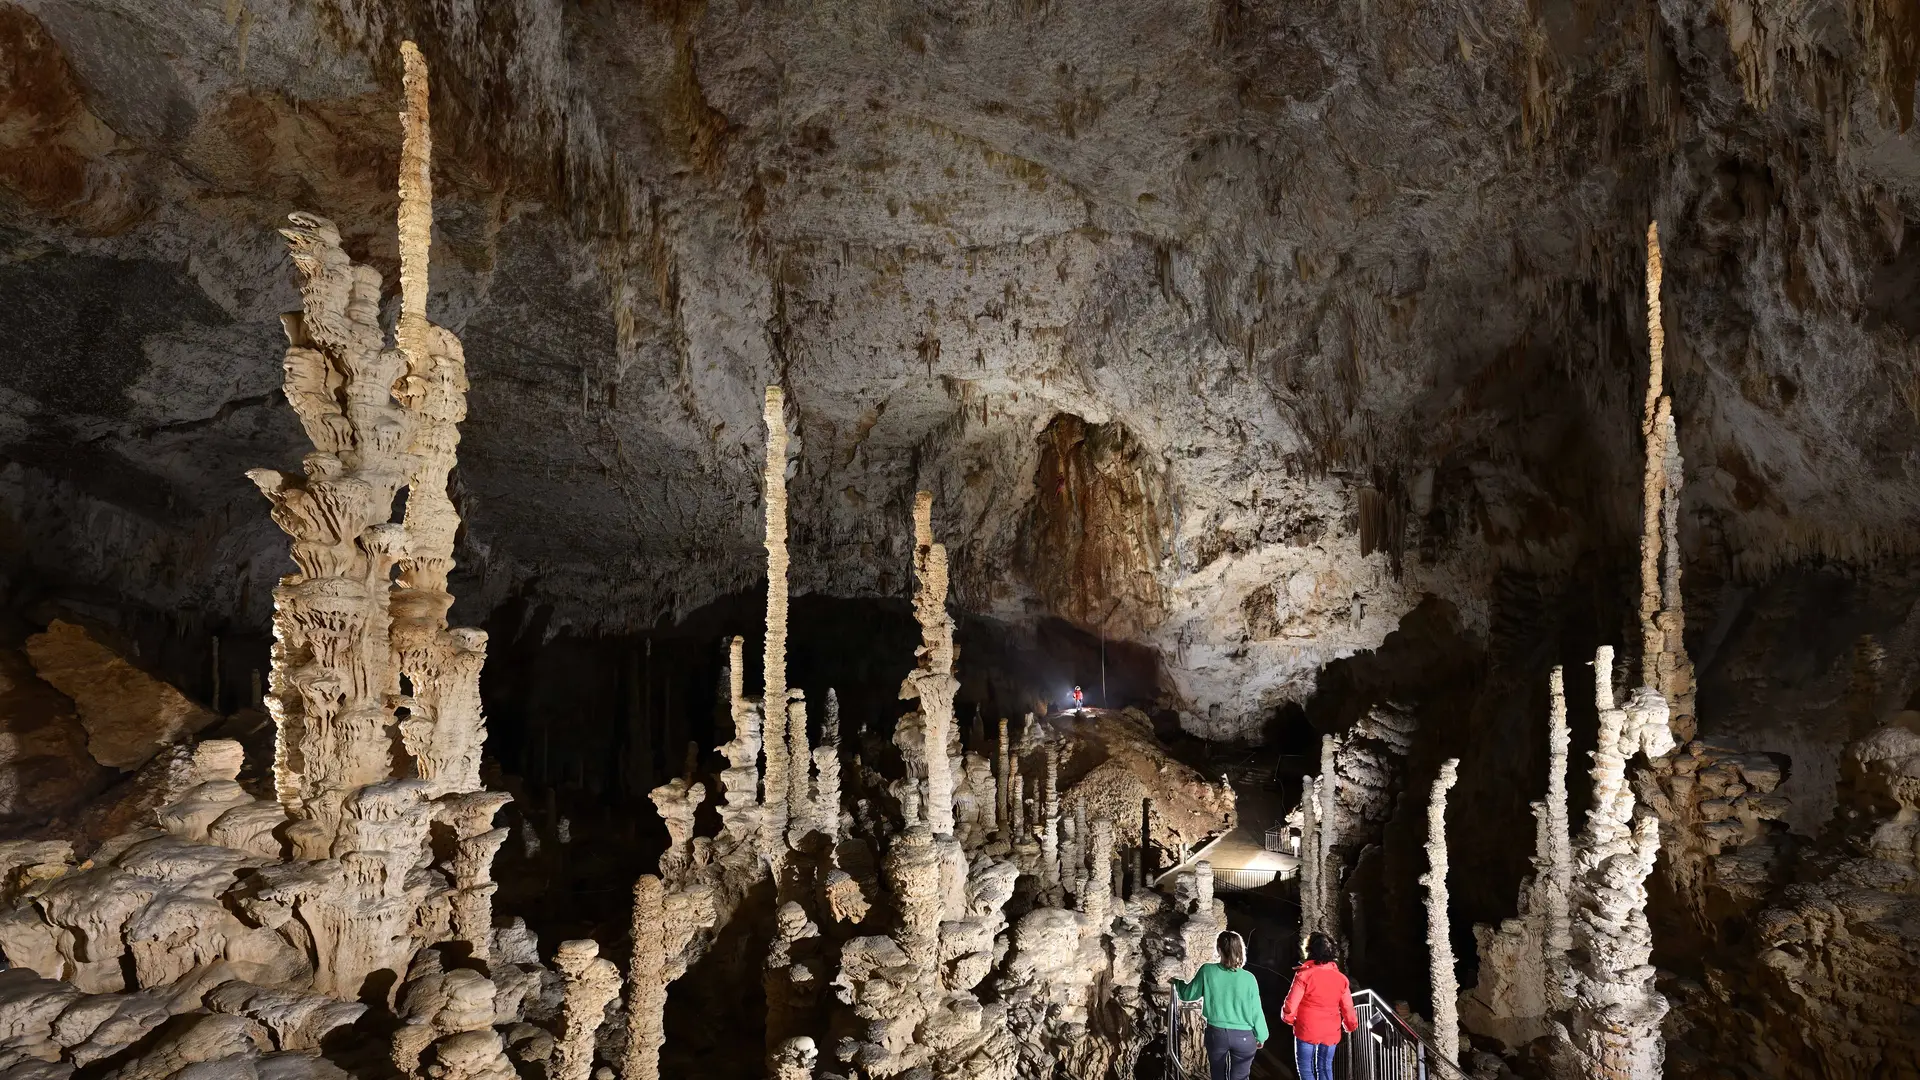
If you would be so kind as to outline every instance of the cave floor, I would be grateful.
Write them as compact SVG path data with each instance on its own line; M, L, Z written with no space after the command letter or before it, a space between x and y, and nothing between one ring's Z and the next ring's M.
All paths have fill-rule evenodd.
M1295 877L1299 861L1294 855L1266 850L1264 835L1269 828L1283 827L1289 807L1280 792L1268 790L1259 784L1235 784L1239 823L1210 848L1204 848L1188 860L1188 865L1203 859L1211 863L1216 884L1239 890L1250 890Z

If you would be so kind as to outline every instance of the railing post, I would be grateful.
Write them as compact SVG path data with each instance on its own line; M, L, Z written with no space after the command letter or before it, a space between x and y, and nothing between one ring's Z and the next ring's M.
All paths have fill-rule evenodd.
M1349 1039L1350 1075L1356 1080L1376 1080L1374 1067L1373 1040L1374 1003L1370 994L1356 995L1355 1006L1358 1023L1356 1030Z
M1416 1043L1417 1063L1417 1080L1427 1080L1427 1074L1425 1058L1425 1046L1424 1042Z

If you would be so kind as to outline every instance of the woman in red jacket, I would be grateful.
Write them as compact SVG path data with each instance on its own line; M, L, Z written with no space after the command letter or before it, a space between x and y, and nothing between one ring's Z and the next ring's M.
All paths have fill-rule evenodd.
M1282 1021L1293 1027L1298 1069L1301 1080L1333 1080L1334 1053L1344 1031L1356 1031L1358 1023L1347 979L1337 966L1331 944L1325 934L1314 933L1309 937L1307 961L1298 966L1282 1012Z

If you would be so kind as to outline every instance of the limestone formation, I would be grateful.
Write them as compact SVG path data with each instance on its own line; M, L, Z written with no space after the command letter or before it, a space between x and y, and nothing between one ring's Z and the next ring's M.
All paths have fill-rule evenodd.
M1646 282L1650 364L1641 429L1645 450L1642 509L1640 616L1642 685L1661 691L1670 704L1677 738L1692 739L1695 730L1693 669L1684 646L1684 612L1681 595L1678 520L1683 477L1671 399L1663 394L1665 337L1661 296L1663 269L1657 221L1647 228Z
M94 639L83 627L55 618L44 632L28 637L25 650L37 675L73 700L86 737L88 753L101 765L123 770L137 769L165 746L190 737L216 720L214 714L196 705L172 687L140 670Z
M560 943L554 962L566 980L562 1025L556 1049L553 1080L588 1080L592 1072L596 1033L604 1017L606 1006L618 996L621 983L619 972L611 962L598 957L598 944L590 940L573 940Z
M1611 679L1612 649L1602 645L1595 656L1596 706L1601 716L1592 772L1593 794L1586 822L1575 849L1573 955L1564 992L1569 1004L1567 1021L1557 1027L1564 1055L1563 1066L1579 1074L1651 1079L1660 1076L1665 1053L1659 1024L1670 1006L1655 988L1645 882L1659 852L1660 822L1650 810L1638 806L1625 774L1629 757L1642 753L1653 759L1672 750L1667 705L1657 692L1645 686L1635 691L1624 708L1615 700Z
M1393 809L1395 795L1403 781L1404 760L1412 748L1418 724L1411 710L1387 703L1374 706L1356 721L1353 728L1337 745L1335 757L1335 802L1339 813L1334 832L1340 848L1353 852L1377 840Z
M1427 890L1427 936L1434 1017L1434 1037L1436 1053L1448 1065L1457 1065L1460 1057L1459 1026L1456 1003L1458 992L1450 934L1447 880L1447 833L1445 819L1447 794L1457 780L1458 759L1447 759L1442 765L1432 788L1428 809L1428 837L1425 847L1430 867L1420 880Z
M761 827L759 759L763 749L759 708L744 697L744 674L743 639L734 636L729 643L727 672L730 716L733 724L733 738L719 748L730 764L721 779L726 801L720 812L726 834L737 842L758 842Z
M1305 942L1312 933L1324 932L1325 920L1322 902L1323 890L1321 881L1325 865L1320 849L1322 833L1318 820L1320 801L1318 779L1310 776L1304 780L1298 825L1300 844L1298 854L1298 888L1301 916L1299 937L1304 956Z
M776 385L765 390L763 417L767 432L766 455L763 471L763 494L765 502L765 544L768 581L763 659L763 691L761 699L765 746L763 842L770 852L786 843L790 792L799 789L789 771L797 767L789 744L787 717L786 652L788 601L787 507L786 484L788 434L786 426L784 392ZM803 778L809 763L802 757L796 764Z
M914 505L914 569L918 587L915 597L915 615L923 632L918 665L901 688L901 698L918 700L919 726L924 738L924 751L926 819L937 836L952 836L954 831L952 767L948 755L948 741L953 723L953 699L959 684L953 673L953 623L946 611L948 567L946 547L932 539L932 494L924 491L917 493Z
M1315 904L1320 920L1320 929L1335 938L1339 938L1341 865L1337 853L1338 823L1338 775L1336 765L1339 742L1333 735L1324 735L1321 741L1320 774L1316 791L1318 802L1314 810L1319 832L1314 851L1316 863L1315 878L1317 889Z
M387 348L379 321L380 275L345 255L337 228L320 217L296 213L285 231L301 281L302 311L288 316L284 390L314 448L298 477L262 469L249 474L272 503L272 519L292 537L294 570L275 589L273 664L267 706L275 725L274 800L256 800L238 781L245 753L230 739L174 748L133 808L146 817L71 867L71 852L24 848L5 857L11 910L0 916L0 944L14 968L72 984L57 995L16 980L16 988L73 1006L49 1028L39 1059L68 1072L114 1059L119 1077L219 1074L344 1076L314 1054L326 1038L365 1038L348 1030L364 1012L379 1011L397 1071L449 1080L513 1080L497 1024L519 1024L526 981L539 979L525 931L510 936L493 978L484 973L494 945L491 863L507 832L491 823L508 796L482 790L478 772L484 729L477 691L485 634L446 628L446 582L458 521L447 493L466 387L458 340L424 319L431 215L425 67L417 48L402 47L405 98L400 207L401 295L397 348ZM175 739L194 728L162 695L142 719L152 738ZM405 524L394 524L394 501L406 490Z

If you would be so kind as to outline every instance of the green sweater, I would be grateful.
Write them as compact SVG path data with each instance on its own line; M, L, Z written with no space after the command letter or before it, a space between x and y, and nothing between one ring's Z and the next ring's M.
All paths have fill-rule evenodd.
M1227 1029L1253 1031L1257 1040L1264 1043L1269 1037L1256 977L1247 969L1229 970L1217 963L1203 964L1193 981L1174 980L1179 997L1184 1001L1203 1000L1203 1014L1209 1026Z

